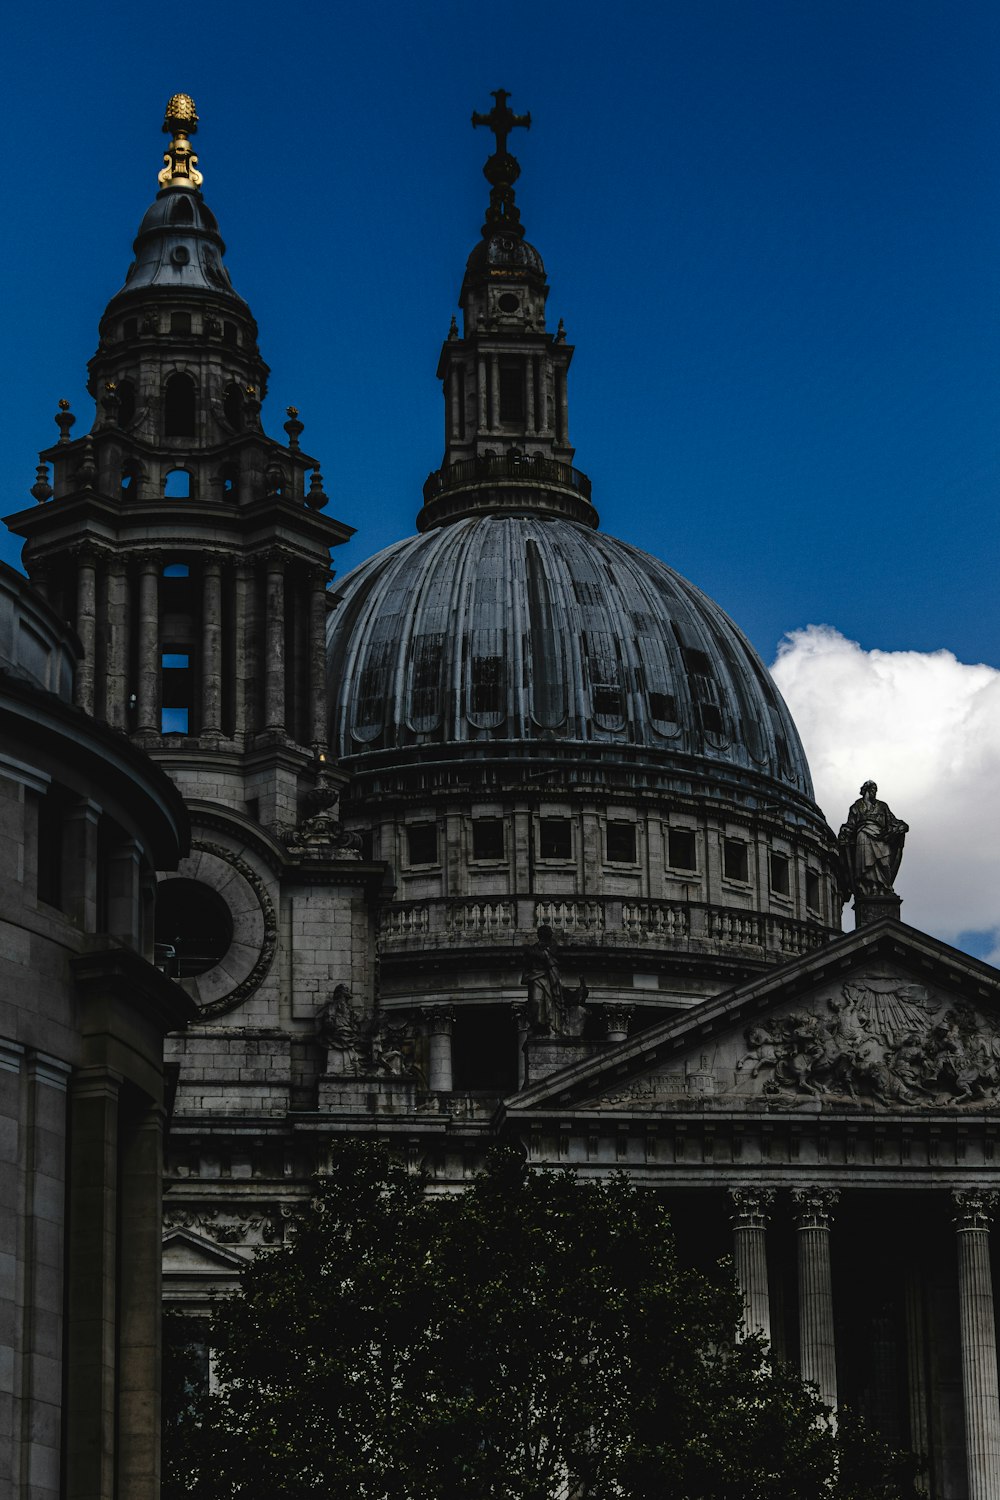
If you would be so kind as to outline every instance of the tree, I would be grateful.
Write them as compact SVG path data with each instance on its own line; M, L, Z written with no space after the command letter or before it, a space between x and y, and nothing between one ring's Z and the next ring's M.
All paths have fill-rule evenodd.
M912 1465L848 1421L835 1433L814 1390L769 1358L761 1340L736 1338L740 1304L730 1277L717 1283L678 1267L666 1215L656 1196L619 1177L608 1183L582 1183L569 1173L533 1173L513 1151L494 1152L487 1169L460 1195L433 1198L378 1145L354 1142L340 1148L287 1246L260 1254L243 1275L240 1294L220 1304L213 1323L219 1391L195 1405L187 1381L166 1424L165 1500L300 1500L319 1495L365 1500L550 1500L555 1496L639 1500L901 1500Z

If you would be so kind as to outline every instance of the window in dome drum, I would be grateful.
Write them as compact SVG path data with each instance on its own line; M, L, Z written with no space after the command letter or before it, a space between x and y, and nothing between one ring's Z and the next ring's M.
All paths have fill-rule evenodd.
M723 845L723 873L726 878L744 883L749 883L749 869L748 846L740 840L730 839L725 839Z
M697 869L696 844L696 833L691 829L672 827L668 831L668 865L673 869L693 870Z
M721 736L724 732L724 722L721 710L716 704L702 702L700 706L700 713L702 725L706 732Z
M410 824L407 829L407 844L408 862L409 866L429 864L436 864L438 860L438 841L436 824L430 823Z
M552 817L539 819L539 855L540 859L568 860L572 859L572 825L569 818Z
M806 871L806 907L817 913L820 908L820 882L818 873L812 869Z
M789 860L785 856L772 852L770 856L770 886L773 893L783 896L790 895Z
M441 718L441 695L440 691L443 633L434 633L421 636L416 642L412 665L410 723L415 732L425 733L437 728Z
M609 863L621 863L634 864L636 860L636 827L633 822L621 820L607 822L606 831L606 858Z

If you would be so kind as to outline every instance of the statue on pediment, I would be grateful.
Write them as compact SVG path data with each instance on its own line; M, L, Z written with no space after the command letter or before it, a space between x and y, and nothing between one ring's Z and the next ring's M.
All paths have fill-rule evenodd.
M857 897L881 897L893 894L894 881L900 865L908 825L894 816L886 803L877 798L878 786L873 780L867 780L860 789L860 796L852 805L838 835L841 892L845 900L850 893Z
M528 995L527 1005L530 1030L535 1035L566 1035L570 1029L570 1010L584 1005L588 992L585 982L581 979L577 988L567 989L563 984L555 951L553 930L547 924L537 928L536 943L524 949L524 963L521 981L527 987Z

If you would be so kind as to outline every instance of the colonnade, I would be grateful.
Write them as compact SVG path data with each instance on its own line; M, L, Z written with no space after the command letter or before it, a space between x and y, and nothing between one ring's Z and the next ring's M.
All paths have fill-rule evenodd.
M1000 1193L968 1186L952 1190L957 1247L960 1338L969 1500L995 1500L1000 1493L1000 1402L989 1233ZM838 1400L830 1242L831 1221L841 1194L836 1188L811 1186L791 1190L797 1245L800 1373L816 1385L823 1401L835 1409ZM773 1188L749 1186L730 1188L735 1267L744 1302L746 1329L771 1338L770 1294L767 1269L767 1229L777 1196Z
M286 598L291 589L294 611L302 608L307 636L305 671L309 689L305 717L309 743L321 747L326 739L325 623L327 570L317 566L304 570L300 561L277 549L237 562L224 552L199 552L190 565L201 594L190 619L191 649L198 652L199 702L192 704L192 733L214 739L258 731L286 732L291 706L286 700L286 658L297 646L288 628ZM76 628L85 652L76 676L76 704L124 732L160 733L161 582L166 556L161 552L141 551L123 557L85 546L76 552ZM263 649L263 722L253 726L246 686L258 677L252 641L256 616L254 581L264 572L264 612L258 649ZM233 640L226 648L225 597L233 593ZM232 726L224 722L225 679L229 678ZM303 572L307 586L306 599L300 603ZM99 618L103 634L99 653ZM138 640L129 641L134 626Z

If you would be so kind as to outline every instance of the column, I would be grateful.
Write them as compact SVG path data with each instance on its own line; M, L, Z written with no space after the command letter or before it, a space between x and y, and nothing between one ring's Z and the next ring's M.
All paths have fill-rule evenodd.
M489 426L488 418L486 362L485 357L481 355L478 360L477 375L477 391L479 418L479 429L481 434L487 431Z
M490 353L489 358L490 396L490 424L492 430L500 430L500 398L499 375L499 362L497 353Z
M309 652L310 706L310 737L313 750L317 755L325 751L327 744L326 645L326 592L327 570L314 570L310 575Z
M526 431L529 435L535 432L535 391L534 368L535 362L534 357L529 355L525 363L525 393L526 415Z
M428 1086L432 1092L451 1092L453 1087L452 1052L452 1040L454 1012L449 1006L427 1008L422 1013L429 1045L429 1069Z
M202 647L201 658L202 681L200 734L221 737L222 655L222 612L221 563L217 558L207 557L202 564Z
M89 550L80 552L77 568L77 599L76 630L82 644L84 654L77 670L75 688L76 705L92 716L94 712L96 618L96 558Z
M160 1395L161 1239L161 1176L163 1111L150 1106L122 1132L125 1138L121 1162L121 1244L119 1338L118 1486L120 1494L130 1500L158 1500L160 1484Z
M284 691L285 626L284 607L284 562L280 555L272 555L267 558L265 612L265 730L284 730L285 714Z
M968 1488L968 1500L995 1500L1000 1493L1000 1396L990 1257L989 1229L1000 1195L994 1190L967 1188L954 1190L952 1195L956 1208L961 1342Z
M837 1387L829 1228L831 1212L840 1197L836 1189L807 1188L793 1190L792 1195L797 1230L800 1338L800 1375L818 1387L821 1401L836 1409Z
M125 838L108 853L106 869L103 873L107 892L107 932L132 948L139 949L141 932L140 911L141 879L141 851L134 838Z
M453 364L450 371L449 390L450 418L450 436L453 441L458 440L460 436L460 372L457 366Z
M749 1186L729 1188L732 1205L731 1223L733 1228L734 1258L737 1279L744 1300L744 1325L747 1333L761 1333L769 1342L771 1337L770 1305L766 1245L766 1231L775 1197L774 1189Z
M136 730L152 733L159 733L159 602L158 598L160 563L157 557L148 554L141 557L139 567L139 621L137 707Z
M568 432L568 404L567 371L565 367L561 367L556 370L558 405L558 440L561 445L567 445L569 441Z
M67 1254L65 1428L66 1433L65 1500L111 1500L115 1493L116 1340L118 1098L121 1078L108 1070L83 1068L71 1080L68 1136L70 1147Z
M127 682L129 655L128 637L129 607L128 580L124 558L116 557L108 563L107 626L106 684L104 712L107 723L113 727L122 730L127 729Z
M527 1086L529 1080L528 1075L527 1045L531 1034L527 1005L515 1005L512 1010L512 1015L517 1031L517 1086L519 1090Z
M927 1344L922 1267L912 1252L904 1271L904 1287L906 1331L907 1377L910 1434L908 1446L916 1453L926 1455L930 1453L930 1432L927 1369ZM929 1493L929 1476L925 1473L916 1477L914 1485L919 1494Z
M234 732L237 738L249 736L254 730L255 705L248 698L248 677L253 680L252 662L256 622L256 593L252 586L252 572L245 563L241 562L236 566L233 620L234 637L233 644L233 704Z
M102 808L90 799L81 798L66 812L63 825L61 907L63 911L85 932L95 932L97 925L98 879L98 828Z

